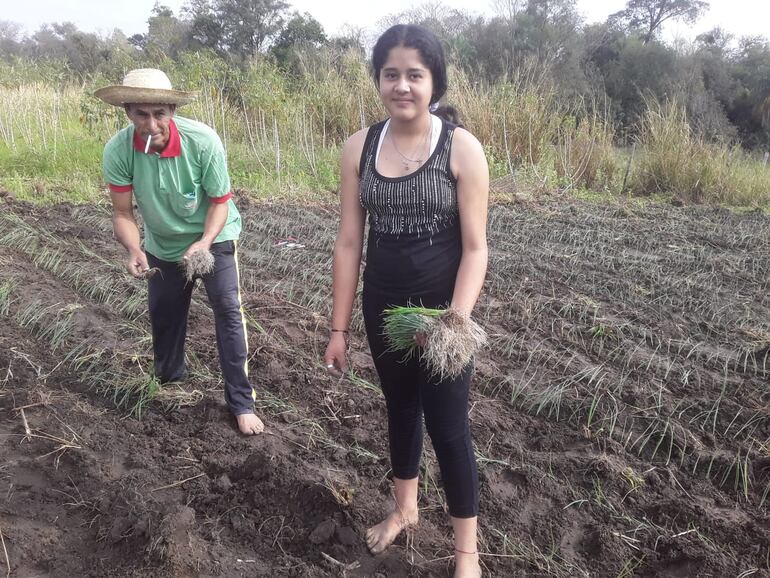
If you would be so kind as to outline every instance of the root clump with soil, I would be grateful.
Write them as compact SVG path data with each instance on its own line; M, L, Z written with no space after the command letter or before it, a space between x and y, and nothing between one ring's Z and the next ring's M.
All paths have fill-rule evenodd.
M486 343L486 331L468 316L452 308L446 309L438 309L408 306L391 308L385 311L385 336L392 350L405 352L406 358L416 354L421 343L422 348L419 354L434 377L441 379L458 377Z
M184 272L188 281L191 281L197 277L201 277L205 275L209 274L213 271L215 262L214 255L209 251L199 250L186 257L180 262L180 266Z

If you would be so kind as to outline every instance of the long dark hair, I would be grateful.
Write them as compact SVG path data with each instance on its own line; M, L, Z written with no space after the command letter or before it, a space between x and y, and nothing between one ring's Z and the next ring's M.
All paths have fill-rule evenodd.
M400 46L417 50L424 65L430 70L433 84L433 92L430 103L438 103L447 91L447 70L445 54L441 43L434 33L422 26L409 24L398 24L387 29L379 38L374 47L372 57L372 72L375 84L379 87L379 78L381 70L387 60L391 49ZM453 107L447 106L441 106L432 113L460 126L459 115Z

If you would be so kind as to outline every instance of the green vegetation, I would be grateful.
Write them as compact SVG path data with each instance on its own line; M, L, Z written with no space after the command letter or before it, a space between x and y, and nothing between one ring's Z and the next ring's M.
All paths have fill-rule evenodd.
M234 186L262 197L324 199L337 190L339 149L344 137L384 115L361 56L349 52L343 69L328 60L317 61L312 75L292 80L266 60L256 60L245 70L231 68L216 55L200 53L188 56L169 70L176 85L201 87L201 99L178 113L207 122L219 132L227 148ZM567 190L621 192L629 155L613 145L613 131L607 120L583 108L570 110L555 100L552 90L520 81L475 87L461 70L454 69L449 100L463 112L463 121L487 147L493 179L514 173L517 190ZM101 147L126 121L122 110L102 104L89 94L106 80L96 79L83 87L38 82L16 86L0 86L0 115L4 120L0 135L1 186L21 198L44 203L60 201L92 201L102 195ZM651 101L642 123L625 190L636 195L671 194L684 201L753 206L770 202L770 171L741 149L710 143L695 134L686 119L684 108L676 101L665 104Z
M670 193L682 200L689 202L713 202L737 205L766 204L769 199L767 189L770 171L739 148L722 146L707 142L695 136L687 121L683 108L673 102L664 106L651 102L643 120L639 139L644 148L644 153L632 178L632 189L639 194Z
M417 353L418 345L414 336L419 332L426 333L433 325L433 319L445 314L446 310L416 306L391 307L383 312L384 321L383 325L386 339L392 351L403 351L405 358L409 358Z
M498 193L559 190L673 198L683 202L727 204L754 207L770 204L770 172L762 158L770 143L767 85L770 80L770 42L762 38L734 39L719 28L701 36L689 47L671 47L659 41L661 26L668 20L696 21L707 5L701 0L632 0L604 23L586 25L572 0L500 3L498 15L485 18L450 9L434 10L428 4L391 17L385 22L419 22L433 29L445 43L451 67L450 91L444 101L457 107L462 121L486 147L493 178L502 178ZM92 201L102 195L100 156L105 141L127 122L122 111L97 101L91 94L97 87L120 82L126 69L152 65L167 70L175 86L201 91L200 100L178 112L214 126L227 146L234 186L260 197L327 199L337 191L340 144L353 132L385 116L369 73L361 34L329 38L311 14L289 13L290 5L279 0L243 4L233 0L196 0L185 5L179 15L158 3L148 18L148 33L126 38L119 30L106 37L80 31L71 23L46 25L29 38L7 21L0 28L0 186L20 197L43 203L59 200Z

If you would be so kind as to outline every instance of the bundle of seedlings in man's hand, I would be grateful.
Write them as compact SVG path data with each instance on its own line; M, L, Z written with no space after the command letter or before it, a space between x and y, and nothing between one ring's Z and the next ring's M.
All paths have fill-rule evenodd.
M197 276L203 276L212 272L214 268L215 260L214 256L209 250L198 250L183 259L180 264L189 283Z
M153 276L160 272L159 268L155 267L149 268L144 269L142 272L141 278L147 280L151 279Z
M476 353L486 342L486 334L483 328L469 317L453 309L436 309L413 306L388 308L384 313L384 335L391 351L404 351L407 358L417 353L420 346L417 339L421 335L422 347L420 357L434 376L440 379L458 377Z

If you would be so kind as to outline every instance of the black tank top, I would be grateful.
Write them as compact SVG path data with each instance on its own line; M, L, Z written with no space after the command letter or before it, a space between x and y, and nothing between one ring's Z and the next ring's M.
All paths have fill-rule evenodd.
M377 172L375 165L376 154L384 122L371 126L367 134L360 162L360 203L368 211L369 232L364 280L366 289L401 297L410 297L417 301L423 296L445 295L447 300L451 297L462 251L456 183L449 166L452 139L455 126L442 120L441 134L433 152L423 165L415 171L403 177L384 177Z

